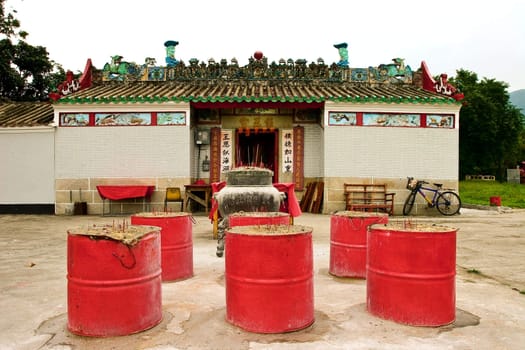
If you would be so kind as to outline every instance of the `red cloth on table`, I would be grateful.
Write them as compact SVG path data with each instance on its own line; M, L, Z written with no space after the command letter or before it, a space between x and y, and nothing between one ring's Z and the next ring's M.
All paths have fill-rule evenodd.
M156 186L150 185L113 185L109 186L105 185L97 186L98 193L103 199L118 200L124 199L133 198L149 197L153 192Z
M292 183L275 183L272 185L281 192L285 192L287 195L287 199L285 204L287 209L282 211L289 213L293 217L299 217L302 213L299 203L295 194L295 185Z
M212 194L212 198L211 200L212 206L210 210L209 215L210 220L213 220L214 213L218 210L218 203L215 199L213 195L214 193L218 192L223 188L226 186L226 181L220 181L222 182L217 182L211 183Z
M274 183L273 185L278 191L286 193L287 197L286 201L280 206L280 211L288 213L293 217L299 217L302 213L299 203L295 194L294 185L293 183ZM226 186L226 181L216 182L211 184L212 188L212 207L209 214L209 218L213 221L213 215L218 209L218 202L213 198L213 194L219 191Z

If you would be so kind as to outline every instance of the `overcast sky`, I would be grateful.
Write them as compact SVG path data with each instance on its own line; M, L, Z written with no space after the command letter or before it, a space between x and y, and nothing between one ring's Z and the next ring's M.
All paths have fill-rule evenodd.
M4 8L8 12L16 9L23 30L29 32L28 43L46 47L52 60L75 72L82 71L88 58L92 59L95 66L100 69L115 54L123 56L124 60L142 64L146 57L155 57L158 65L165 65L165 40L179 41L175 55L177 59L188 62L191 57L201 61L237 58L241 66L246 64L255 51L260 49L270 62L288 58L315 61L320 57L330 64L340 59L335 44L347 41L350 67L358 68L390 63L392 58L401 56L414 71L425 61L433 75L444 73L454 77L457 69L464 69L477 73L479 78L495 79L509 84L509 92L525 88L525 0L480 1L460 0L369 0L365 1L333 0L316 1L294 0L235 1L231 0L152 0L146 1L110 0L7 0Z

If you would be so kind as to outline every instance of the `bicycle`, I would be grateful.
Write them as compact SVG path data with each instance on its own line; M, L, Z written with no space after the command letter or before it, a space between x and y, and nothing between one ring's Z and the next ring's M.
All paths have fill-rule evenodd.
M418 193L424 198L430 208L436 207L439 212L444 215L451 216L459 213L461 206L461 200L458 194L451 190L443 189L443 184L433 183L434 188L423 186L430 183L428 182L414 179L413 177L407 177L407 184L406 188L412 192L409 195L406 199L403 208L403 215L409 215L413 208L416 197ZM432 196L426 194L425 191L434 193Z

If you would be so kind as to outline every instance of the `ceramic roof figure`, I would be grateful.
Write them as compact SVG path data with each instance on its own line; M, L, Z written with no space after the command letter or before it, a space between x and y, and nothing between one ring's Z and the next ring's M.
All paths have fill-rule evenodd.
M169 40L164 43L164 45L166 48L166 56L165 60L168 67L172 67L178 64L178 60L175 59L175 47L180 43L177 41Z
M340 57L340 61L337 64L338 66L343 67L347 67L349 66L348 57L348 44L345 42L337 44L333 46L338 49Z

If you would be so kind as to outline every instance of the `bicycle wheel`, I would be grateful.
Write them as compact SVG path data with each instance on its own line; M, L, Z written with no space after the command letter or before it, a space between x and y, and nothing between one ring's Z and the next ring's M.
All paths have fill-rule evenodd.
M439 196L436 201L436 205L437 209L441 214L449 216L454 215L458 213L461 207L461 201L459 195L454 192L446 191L447 192L442 192Z
M403 208L403 215L409 215L413 207L415 200L417 192L416 191L412 191L406 199Z

